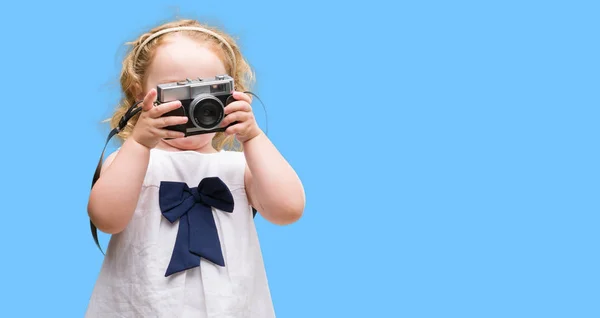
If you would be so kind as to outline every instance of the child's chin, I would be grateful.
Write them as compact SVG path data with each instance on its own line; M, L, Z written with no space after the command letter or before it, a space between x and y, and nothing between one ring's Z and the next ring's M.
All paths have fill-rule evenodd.
M195 150L209 146L212 142L212 137L213 139L214 134L203 134L201 135L196 135L183 138L172 139L168 140L163 140L168 144L173 147L183 150Z

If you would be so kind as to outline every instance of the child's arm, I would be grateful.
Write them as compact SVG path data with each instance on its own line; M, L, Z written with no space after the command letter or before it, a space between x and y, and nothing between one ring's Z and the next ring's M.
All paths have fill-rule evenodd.
M91 191L88 206L88 213L93 224L100 230L106 233L113 234L121 232L126 226L131 218L135 209L147 168L149 160L150 149L130 138L126 140L120 150L110 155L106 160L102 167L101 176L97 181Z
M123 231L131 219L136 207L147 170L150 156L150 149L154 148L161 138L182 138L184 133L163 129L167 126L187 123L187 117L181 116L160 117L165 113L181 107L181 103L177 101L166 103L153 108L153 102L156 97L156 90L152 89L145 97L142 106L142 111L130 137L124 143L120 150L116 153L111 154L103 165L100 177L92 188L88 204L88 214L93 224L100 230L106 233L113 234Z
M271 142L262 132L255 121L250 104L251 100L247 94L240 92L234 92L233 96L236 100L225 107L225 116L221 126L226 127L232 123L237 122L226 129L225 134L235 134L237 139L243 144L247 165L245 173L245 185L250 204L260 212L263 217L272 223L284 225L297 221L302 215L305 205L305 193L301 182L296 173Z
M301 217L305 206L305 194L301 181L294 170L265 135L261 132L259 135L245 142L243 146L247 164L245 178L246 190L251 204L270 222L282 225L293 223Z

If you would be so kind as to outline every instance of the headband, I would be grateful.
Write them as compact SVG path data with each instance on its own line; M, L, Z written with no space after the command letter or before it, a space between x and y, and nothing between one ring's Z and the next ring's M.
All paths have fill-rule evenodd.
M210 30L200 27L175 27L171 28L165 29L155 33L150 36L140 45L136 51L134 58L134 65L137 60L142 48L149 42L155 38L166 33L174 32L179 31L196 31L204 33L211 35L216 38L227 47L228 50L232 59L233 65L233 71L235 74L236 66L236 60L234 52L232 48L229 44L223 37L216 33Z

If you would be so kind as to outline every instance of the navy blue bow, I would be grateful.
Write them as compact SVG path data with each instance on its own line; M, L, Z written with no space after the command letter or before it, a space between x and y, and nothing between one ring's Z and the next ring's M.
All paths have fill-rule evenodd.
M211 207L228 212L233 212L234 202L231 192L222 180L217 177L209 177L202 180L197 187L189 188L186 183L162 181L160 185L159 194L159 205L164 217L172 223L179 219L179 226L175 244L170 262L166 272L165 276L199 266L201 257L221 266L225 266L220 243Z

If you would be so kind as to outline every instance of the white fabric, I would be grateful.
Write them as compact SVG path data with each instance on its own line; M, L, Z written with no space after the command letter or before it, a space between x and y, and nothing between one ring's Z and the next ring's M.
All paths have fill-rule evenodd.
M153 149L137 207L130 222L124 231L111 237L104 261L87 309L86 317L194 317L198 318L211 317L252 317L269 318L275 315L251 209L246 196L244 182L245 159L243 153L226 151L210 154L202 154L190 151L171 152ZM232 214L212 208L223 252L225 267L218 266L202 258L199 267L165 277L165 273L170 260L178 229L179 222L171 223L161 215L158 199L160 181L183 181L190 187L196 187L203 178L217 176L228 186L234 197L235 207Z

